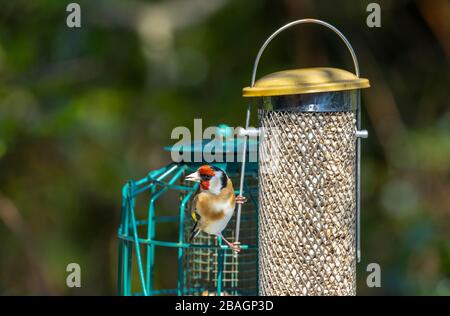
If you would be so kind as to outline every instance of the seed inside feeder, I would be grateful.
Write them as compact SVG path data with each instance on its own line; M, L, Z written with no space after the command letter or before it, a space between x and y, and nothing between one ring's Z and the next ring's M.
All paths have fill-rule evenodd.
M265 250L260 256L272 259L260 261L260 295L355 295L355 289L355 195L355 116L353 112L320 113L302 113L259 110L260 121L266 132L260 144L260 164L267 168L260 168L260 208L259 219L260 227L259 238L260 248ZM276 151L281 169L274 171L270 168L271 158ZM302 144L288 144L284 135L293 134ZM303 139L301 135L315 135ZM343 281L351 286L342 286Z

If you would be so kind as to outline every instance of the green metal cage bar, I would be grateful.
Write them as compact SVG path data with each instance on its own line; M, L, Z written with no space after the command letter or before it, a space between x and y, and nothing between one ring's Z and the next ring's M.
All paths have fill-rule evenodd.
M224 276L224 268L227 263L226 258L233 255L229 247L221 244L216 245L208 244L192 244L184 242L186 208L189 201L198 188L198 184L188 186L177 184L186 172L193 172L200 164L173 163L160 169L151 172L145 177L136 181L127 181L122 190L122 203L121 222L118 230L119 248L118 295L186 295L195 294L203 291L214 290L219 296L225 291L229 293L235 293L239 282L233 278L231 288L223 286ZM215 289L198 287L194 288L186 288L186 269L183 264L187 249L201 249L217 253L217 285ZM155 289L155 247L177 248L177 287L169 289ZM177 215L157 216L155 204L166 192L172 190L185 193L180 202ZM157 223L177 222L179 226L177 242L157 240L155 233ZM136 197L143 194L149 196L147 219L136 219L135 201ZM141 290L132 292L133 274L133 254L136 258L138 278ZM216 164L232 176L236 176L239 163L227 164ZM251 188L246 184L246 194L257 209L257 188ZM241 244L242 251L251 250L257 251L255 244ZM248 175L255 178L258 173L254 165L248 169ZM139 227L146 227L146 237L139 236ZM251 291L240 290L238 294L247 295L257 294ZM141 246L146 249L145 262L142 255ZM248 263L256 268L257 261Z

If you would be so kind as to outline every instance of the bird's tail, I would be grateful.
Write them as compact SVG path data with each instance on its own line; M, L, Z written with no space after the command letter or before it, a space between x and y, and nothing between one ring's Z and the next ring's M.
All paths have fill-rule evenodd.
M193 227L190 234L188 241L190 244L194 238L200 233L200 230L198 222L196 222Z

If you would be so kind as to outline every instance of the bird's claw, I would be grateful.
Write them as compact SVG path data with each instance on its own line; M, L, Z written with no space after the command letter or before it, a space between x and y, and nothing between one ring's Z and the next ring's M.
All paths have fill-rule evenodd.
M240 242L234 242L234 243L230 245L230 249L231 247L236 253L237 251L237 253L241 251L240 244Z
M236 197L236 203L238 204L242 204L246 203L247 199L246 197L239 195L237 196Z

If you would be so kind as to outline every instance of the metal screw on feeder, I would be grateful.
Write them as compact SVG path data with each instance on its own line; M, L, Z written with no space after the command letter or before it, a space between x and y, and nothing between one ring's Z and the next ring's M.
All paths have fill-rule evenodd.
M360 139L368 136L367 131L361 130L360 89L369 87L369 80L359 77L359 66L354 50L343 34L333 26L323 21L312 19L305 19L292 22L280 28L267 39L258 52L253 69L251 86L243 89L243 97L252 97L258 106L260 132L258 172L259 180L258 250L259 254L259 295L356 295L356 263L360 258ZM345 44L354 62L355 74L337 68L309 68L282 71L270 74L256 81L256 71L262 54L267 46L278 34L292 26L307 23L319 24L335 32ZM246 127L240 134L247 137L251 111L251 105L247 108ZM239 227L240 207L237 209L236 240L239 240ZM245 149L242 154L241 176L245 174ZM241 180L240 193L243 188Z

